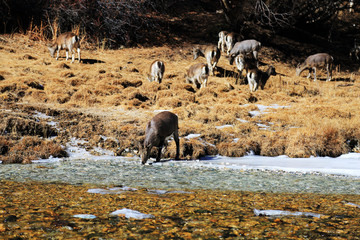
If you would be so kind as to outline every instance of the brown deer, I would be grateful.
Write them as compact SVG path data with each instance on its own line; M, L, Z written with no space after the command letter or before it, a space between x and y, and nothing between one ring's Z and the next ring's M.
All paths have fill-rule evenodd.
M215 46L208 46L204 48L196 47L194 47L193 50L194 60L195 60L200 56L205 57L206 60L210 71L211 76L212 75L214 75L214 70L220 58L221 54L220 50Z
M330 55L326 53L318 53L307 57L307 58L303 63L299 64L298 65L296 69L296 75L298 76L305 70L309 70L309 74L308 74L307 78L311 78L311 73L313 70L314 74L314 81L316 81L317 80L316 75L316 69L319 68L326 68L327 72L327 81L331 81L332 77L333 57Z
M255 60L257 61L258 59L258 52L261 48L261 43L256 40L252 39L248 40L246 40L239 42L235 43L234 47L231 50L229 54L229 61L230 65L232 65L234 61L235 57L241 53L246 55L247 54L253 54Z
M57 53L56 59L57 61L59 57L59 53L61 49L65 49L66 51L66 60L68 60L69 56L69 51L70 51L72 55L72 59L71 63L73 63L75 59L75 48L77 51L78 55L78 59L79 63L81 61L80 56L80 46L79 37L73 33L71 32L60 34L57 38L53 43L48 45L48 48L52 57L54 57L55 50Z
M142 164L145 164L150 157L152 147L158 147L158 153L156 158L156 162L159 162L161 159L161 152L162 148L165 144L166 138L173 134L174 139L176 144L176 155L175 159L178 160L179 158L179 145L178 122L178 118L175 114L168 111L164 111L155 115L147 125L145 133L145 139L143 145L140 149L140 153L142 161Z
M229 33L225 36L225 40L227 52L226 51L227 55L229 55L232 48L233 48L236 41L238 37L238 35L236 33L232 32L230 33Z
M264 87L267 81L271 75L275 75L277 74L274 67L270 65L266 72L264 72L256 68L249 69L247 75L248 82L249 84L250 92L253 92L257 90L257 89L259 85L261 89L264 89Z
M187 71L186 82L189 83L193 83L197 88L201 88L206 87L207 82L209 74L209 69L207 64L203 63L198 63L191 66L190 67Z
M240 54L235 57L235 63L237 68L239 72L239 78L236 79L236 84L238 84L238 80L241 78L243 70L246 70L246 74L247 74L249 69L252 69L257 67L257 63L255 59L250 55L249 55Z
M159 83L161 83L163 76L164 76L165 66L163 62L158 60L155 60L150 66L150 74L148 74L147 78L150 82L155 81Z
M229 33L226 31L221 31L221 33L220 31L218 35L219 37L218 44L218 48L223 52L225 52L226 44L226 35Z

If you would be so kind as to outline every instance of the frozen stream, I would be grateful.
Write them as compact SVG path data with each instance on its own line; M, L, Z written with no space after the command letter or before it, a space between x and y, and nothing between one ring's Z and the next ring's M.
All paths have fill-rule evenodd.
M322 158L292 159L285 156L275 157L246 156L241 158L230 158L218 156L205 158L201 160L191 161L165 161L144 166L140 164L140 158L115 157L105 152L103 156L94 156L82 149L76 148L68 148L71 152L70 158L41 160L29 165L12 164L6 165L0 164L0 179L19 181L26 181L30 180L46 182L61 182L75 184L91 183L106 186L124 186L140 188L163 189L209 189L278 192L305 192L331 194L337 193L344 194L360 194L360 154L349 154L336 158Z

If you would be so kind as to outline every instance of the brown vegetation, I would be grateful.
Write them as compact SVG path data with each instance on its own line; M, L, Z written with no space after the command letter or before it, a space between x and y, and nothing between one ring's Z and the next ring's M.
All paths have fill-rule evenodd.
M43 43L33 41L20 34L13 37L6 37L6 41L1 43L1 62L0 73L3 78L0 82L1 113L0 130L2 136L1 157L4 162L24 162L37 157L49 157L43 153L15 156L20 148L27 146L26 140L43 142L37 151L45 151L50 141L58 145L50 148L58 149L72 137L88 139L88 147L99 146L112 150L117 154L126 153L125 149L129 149L136 154L138 142L143 140L146 122L156 114L156 110L170 110L179 116L181 144L181 158L194 159L210 154L220 154L230 156L241 156L251 151L261 155L274 156L286 154L292 157L327 156L335 157L358 148L360 137L360 117L358 113L360 92L360 84L358 74L346 71L334 73L334 81L324 82L324 72L319 81L313 82L303 77L296 77L294 66L272 60L279 51L265 47L259 57L263 63L274 65L281 75L271 76L264 89L251 94L246 84L236 85L234 77L225 75L220 71L216 71L216 76L210 76L207 87L199 90L185 83L184 73L188 67L195 62L191 55L192 45L186 45L173 47L135 48L116 50L84 50L84 59L82 64L71 64L61 57L58 61L51 58ZM146 72L153 59L162 59L167 67L162 84L146 81ZM59 123L57 129L47 124L48 119L43 119L34 116L36 110L52 117L52 121ZM226 72L236 71L235 66L230 66L226 58L221 57L218 67ZM252 116L249 112L258 110L258 104L266 106L277 105L287 107L269 108L263 114ZM174 157L174 145L170 143L166 157ZM198 138L190 139L184 138L191 133L202 135ZM45 139L55 135L59 136L53 140ZM52 152L51 155L64 155ZM224 125L232 125L227 127L220 128Z

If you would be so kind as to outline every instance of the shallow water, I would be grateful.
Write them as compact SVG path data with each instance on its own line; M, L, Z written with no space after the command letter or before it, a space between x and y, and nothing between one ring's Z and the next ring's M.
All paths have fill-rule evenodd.
M23 181L60 182L74 184L81 184L88 183L109 186L124 186L140 188L163 189L209 189L278 192L284 192L336 194L360 194L360 179L353 177L315 173L287 172L279 170L273 170L239 169L228 167L212 167L211 164L202 164L202 161L169 161L147 165L141 165L139 158L134 158L114 157L108 156L106 157L93 159L89 158L80 160L59 160L47 162L40 162L28 165L0 165L0 178L4 180Z

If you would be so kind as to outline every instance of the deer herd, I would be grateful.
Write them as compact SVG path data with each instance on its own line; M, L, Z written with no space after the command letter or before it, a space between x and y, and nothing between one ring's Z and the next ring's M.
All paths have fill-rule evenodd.
M208 46L204 48L196 47L193 48L194 61L199 57L204 57L207 63L198 63L194 64L187 69L186 78L186 82L194 84L198 88L205 88L207 84L209 75L214 75L222 52L226 54L230 65L235 64L241 79L243 70L245 70L250 92L255 92L259 87L263 89L268 79L272 76L277 74L273 66L269 66L265 72L259 69L258 54L262 46L259 41L252 39L239 41L239 35L230 32L222 31L219 34L218 46ZM176 159L179 159L179 147L178 118L175 114L167 111L155 115L147 125L145 135L145 140L139 147L141 155L142 165L146 163L150 156L151 150L154 146L158 148L158 153L155 161L160 161L161 157L161 150L165 143L167 137L173 135L176 145ZM308 79L313 71L314 81L317 81L316 74L317 68L324 68L327 72L327 82L332 80L333 57L326 53L318 53L308 57L305 61L299 64L296 69L296 75L298 76L305 70L309 70ZM57 52L56 60L58 59L60 50L66 49L66 61L69 57L69 51L72 55L72 64L75 59L75 49L78 54L78 61L81 62L80 53L80 44L79 37L73 33L69 32L59 35L53 43L47 46L53 58L56 50ZM165 64L158 59L151 63L147 78L150 82L154 81L160 84L163 78L165 70ZM359 60L360 48L355 45L354 49L349 54ZM237 78L236 84L239 82Z
M195 47L193 49L194 61L199 57L204 57L207 63L198 63L191 66L187 69L186 76L186 82L194 84L198 88L202 88L206 87L210 75L216 75L214 73L222 53L226 53L230 65L233 65L234 61L241 79L243 70L246 70L246 76L251 93L255 91L259 88L263 89L267 81L272 75L276 75L275 67L271 66L265 72L259 69L258 54L262 46L259 41L252 39L239 41L239 35L232 32L221 31L218 35L219 38L217 46ZM318 53L308 57L303 63L298 64L296 71L297 77L305 70L309 70L308 79L313 71L314 81L317 81L316 72L318 68L324 68L327 72L327 81L331 81L332 77L333 57L326 53ZM57 51L56 60L58 60L60 50L66 49L66 61L69 57L69 51L72 55L72 64L75 60L75 50L78 54L78 61L81 62L80 51L80 42L78 36L71 32L67 32L58 36L53 43L49 44L48 47L52 58ZM147 79L151 82L153 81L161 83L165 72L165 65L163 61L157 60L151 63ZM355 44L355 48L350 51L350 56L359 59L360 51L360 47ZM237 77L236 85L239 79Z

